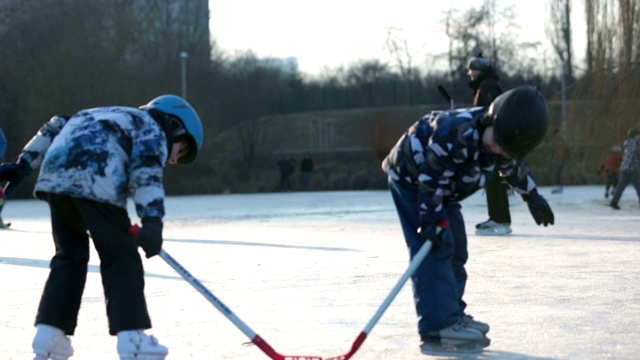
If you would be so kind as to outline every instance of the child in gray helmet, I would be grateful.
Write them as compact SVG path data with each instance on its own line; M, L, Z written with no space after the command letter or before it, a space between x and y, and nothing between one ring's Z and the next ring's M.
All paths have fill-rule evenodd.
M549 114L546 102L537 90L529 86L522 86L503 93L487 108L475 108L433 112L414 123L400 139L382 163L383 170L388 174L390 188L411 257L417 253L425 241L432 241L432 249L412 277L416 311L418 315L418 326L423 352L428 354L446 351L467 352L478 352L490 343L487 334L490 328L488 324L476 320L464 311L466 306L463 297L467 276L464 266L468 258L467 240L460 202L485 185L491 176L497 172L525 200L536 223L546 226L554 223L554 215L546 200L536 191L536 184L521 160L542 141L549 126Z
M121 359L164 360L169 350L144 332L151 324L144 294L144 270L137 246L142 247L147 258L159 254L163 242L164 192L162 180L165 164L191 163L199 152L203 139L202 125L196 111L183 99L174 95L162 95L140 108L117 106L95 108L80 111L72 116L55 116L47 122L24 148L16 163L0 165L0 181L9 181L8 189L12 189L36 168L40 168L35 189L35 197L47 201L50 208L52 231L56 251L50 263L50 273L45 285L35 320L36 327L33 348L37 360L68 358L74 354L69 337L74 334L86 279L90 236L100 257L100 265L110 335L117 336L117 350ZM127 213L126 199L130 193L143 226L136 239L127 232L132 225Z

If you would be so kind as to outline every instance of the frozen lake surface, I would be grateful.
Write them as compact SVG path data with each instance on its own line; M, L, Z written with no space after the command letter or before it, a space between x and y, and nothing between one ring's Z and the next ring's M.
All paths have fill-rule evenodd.
M408 255L390 195L386 190L349 192L277 193L241 195L219 195L168 197L164 249L278 352L287 355L335 356L345 354L408 266ZM470 315L490 323L492 345L475 359L640 359L640 211L635 190L627 187L617 212L605 205L604 186L566 186L564 194L551 196L549 187L540 189L555 211L557 225L545 228L535 224L520 196L510 196L513 234L501 237L482 237L474 235L475 224L487 219L485 197L482 190L462 203L469 237L468 283L465 297ZM0 307L0 359L30 359L33 321L53 250L46 203L35 200L14 200L5 205L2 218L13 223L11 230L0 231L0 275L3 285ZM258 347L160 258L145 259L147 300L154 327L150 332L169 348L169 359L269 359ZM352 359L434 359L421 353L410 284L406 284ZM93 251L76 335L72 338L76 359L117 359L115 338L108 336L97 254Z

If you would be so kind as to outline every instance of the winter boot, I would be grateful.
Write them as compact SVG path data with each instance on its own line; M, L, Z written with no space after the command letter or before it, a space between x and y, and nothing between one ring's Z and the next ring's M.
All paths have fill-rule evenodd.
M121 360L164 360L168 353L168 348L158 343L155 337L147 335L141 330L130 330L126 331L121 331L117 333L117 348Z
M2 218L0 216L0 229L5 229L10 228L8 227L12 224L11 223L7 223L3 222Z
M36 329L36 333L32 345L33 351L36 355L34 360L66 360L73 355L74 351L71 345L71 341L61 329L45 324L37 324Z
M483 339L480 343L481 347L486 347L490 345L490 339L485 335L489 332L490 328L489 324L475 320L472 316L465 314L462 319L462 323L463 323L465 327L476 330L483 334Z
M425 354L434 355L443 355L459 353L480 353L482 350L481 342L483 341L484 335L478 331L464 326L464 322L460 321L453 325L438 331L430 332L431 333L421 334L421 352Z
M476 235L506 235L512 232L510 227L510 223L498 223L490 219L486 221L476 225Z

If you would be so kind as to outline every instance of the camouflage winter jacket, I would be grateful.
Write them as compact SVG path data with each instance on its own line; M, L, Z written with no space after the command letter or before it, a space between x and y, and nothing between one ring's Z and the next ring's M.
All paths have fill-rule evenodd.
M488 182L497 165L500 174L518 194L525 195L534 189L536 185L527 168L525 163L491 154L486 150L481 141L483 127L479 126L479 119L487 108L478 107L444 112L437 111L426 115L411 126L400 139L382 163L383 170L394 180L398 181L406 188L421 192L420 216L423 221L435 222L444 216L442 204L461 201L474 193Z
M42 192L54 193L93 200L125 208L128 194L132 196L139 218L152 217L162 218L164 214L163 168L166 163L168 155L168 144L166 131L159 124L147 111L128 107L104 107L80 111L72 117L56 116L46 123L25 147L19 158L28 162L34 168L41 167L35 189L36 196Z
M640 170L640 147L637 140L634 138L628 138L624 143L624 152L620 169L623 172L636 172Z

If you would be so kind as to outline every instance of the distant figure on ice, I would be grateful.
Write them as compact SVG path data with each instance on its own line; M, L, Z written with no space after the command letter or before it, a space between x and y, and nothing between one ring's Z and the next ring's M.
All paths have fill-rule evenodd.
M16 162L0 165L0 181L10 181L9 188L16 186L35 169L40 167L35 190L36 197L47 202L50 209L52 234L56 252L49 265L50 273L45 284L35 320L36 332L32 345L37 360L67 360L74 352L69 338L75 332L87 275L91 238L99 255L109 334L117 337L117 349L120 359L165 359L168 349L143 331L152 328L144 293L144 270L138 246L142 247L147 258L159 254L163 241L164 198L163 175L165 166L194 161L203 143L203 129L197 113L184 99L174 95L162 95L139 108L119 106L102 107L83 110L72 116L60 115L52 117L24 147ZM131 223L127 210L127 198L130 193L142 225L139 235L135 238L128 233Z
M565 139L561 133L559 129L554 129L553 136L551 142L551 152L550 159L555 167L554 177L555 187L552 191L553 194L563 193L563 185L562 176L564 167L569 157L569 151L567 143Z
M549 110L546 102L540 93L531 86L521 86L501 94L489 107L431 112L415 123L407 130L383 161L382 168L388 175L389 186L410 255L412 259L426 241L431 241L432 249L412 277L415 305L422 351L429 354L445 351L478 353L491 342L486 335L490 328L488 324L477 320L465 312L466 305L463 299L467 278L467 274L464 266L468 258L467 237L460 202L482 188L496 172L506 180L527 203L535 222L545 226L554 224L554 215L546 200L538 192L533 178L521 160L542 141L549 126Z
M2 219L1 215L5 202L5 197L4 188L1 186L4 184L0 184L0 229L5 229L9 227L10 223L5 223ZM4 133L0 127L0 160L2 162L7 149L7 141Z
M618 184L613 195L610 203L610 207L616 210L620 210L619 201L625 189L629 184L633 184L640 202L640 130L632 127L628 132L628 138L624 143L624 152L620 168L621 172L620 182Z
M618 145L614 145L608 155L603 162L598 170L597 175L600 175L603 171L607 177L605 188L605 192L604 196L606 200L611 195L612 197L619 182L619 173L622 160L622 148Z
M279 186L281 192L289 192L292 190L291 181L291 176L295 170L293 159L289 158L287 159L283 159L279 160L277 164L279 168L280 175L280 179Z
M305 188L309 186L312 176L314 167L314 163L309 154L307 152L301 161L300 166L300 170L302 179L302 183Z

